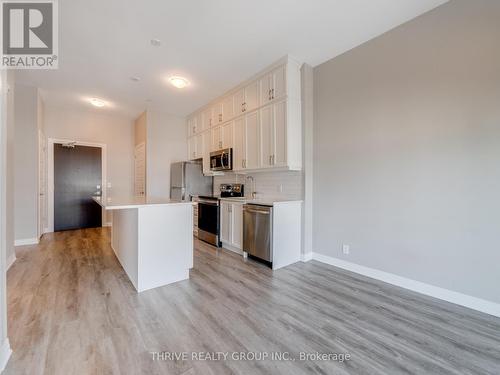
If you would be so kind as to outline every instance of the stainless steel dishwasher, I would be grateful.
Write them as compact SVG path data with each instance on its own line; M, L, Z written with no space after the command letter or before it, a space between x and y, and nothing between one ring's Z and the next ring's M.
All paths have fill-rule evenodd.
M272 229L273 225L272 214L273 207L253 204L245 204L243 207L243 250L252 256L265 261L270 264L272 263L272 257L273 253L272 244Z

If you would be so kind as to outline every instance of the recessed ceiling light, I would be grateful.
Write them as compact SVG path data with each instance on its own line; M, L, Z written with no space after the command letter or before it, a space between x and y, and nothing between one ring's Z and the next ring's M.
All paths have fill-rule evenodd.
M189 83L188 80L182 77L178 76L173 76L169 78L170 83L177 88L181 89L186 87Z
M157 47L161 45L161 41L162 40L158 39L154 38L156 39L151 39L151 45Z
M133 76L129 78L131 79L129 80L135 81L133 82L137 82L141 80L141 78L137 76Z
M91 98L90 101L91 104L97 107L104 107L106 103L102 100L98 98Z

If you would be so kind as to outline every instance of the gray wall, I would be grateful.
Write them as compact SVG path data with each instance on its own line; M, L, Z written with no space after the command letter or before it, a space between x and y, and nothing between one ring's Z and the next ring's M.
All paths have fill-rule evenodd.
M14 206L15 240L34 239L38 238L38 107L38 90L34 87L20 85L16 85L14 96L15 137L14 154Z
M314 189L314 251L323 254L492 301L500 303L500 35L500 1L463 1L449 3L315 68ZM351 245L351 255L344 256L341 249L343 243Z
M9 71L7 74L6 80L8 87L6 102L6 216L9 220L6 220L6 257L7 261L12 261L15 257L14 239L15 239L14 206L14 202L15 198L14 193L14 182L15 144L14 131L15 131L14 104L15 76L13 71Z

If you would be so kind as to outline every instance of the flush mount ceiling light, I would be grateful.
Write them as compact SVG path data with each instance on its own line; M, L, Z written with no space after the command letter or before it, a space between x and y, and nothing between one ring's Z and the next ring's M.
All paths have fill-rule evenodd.
M90 101L90 103L96 107L104 107L106 103L102 100L98 98L91 98Z
M135 82L139 82L141 79L140 77L136 76L131 76L130 79L131 80Z
M150 43L151 43L152 46L159 47L161 45L161 41L162 40L158 39L154 38L156 39L151 39Z
M169 78L169 82L175 87L181 89L186 87L187 85L188 87L189 82L188 80L182 77L178 76L173 76Z

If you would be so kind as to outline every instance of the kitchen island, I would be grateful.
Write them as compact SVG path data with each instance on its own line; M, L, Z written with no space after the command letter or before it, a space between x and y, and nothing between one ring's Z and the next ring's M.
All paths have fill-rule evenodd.
M164 199L149 199L145 197L124 197L108 198L104 203L99 196L92 198L105 209L112 211L111 246L118 259L135 288L139 292L162 286L189 278L189 269L193 267L193 207L191 202L187 202Z

